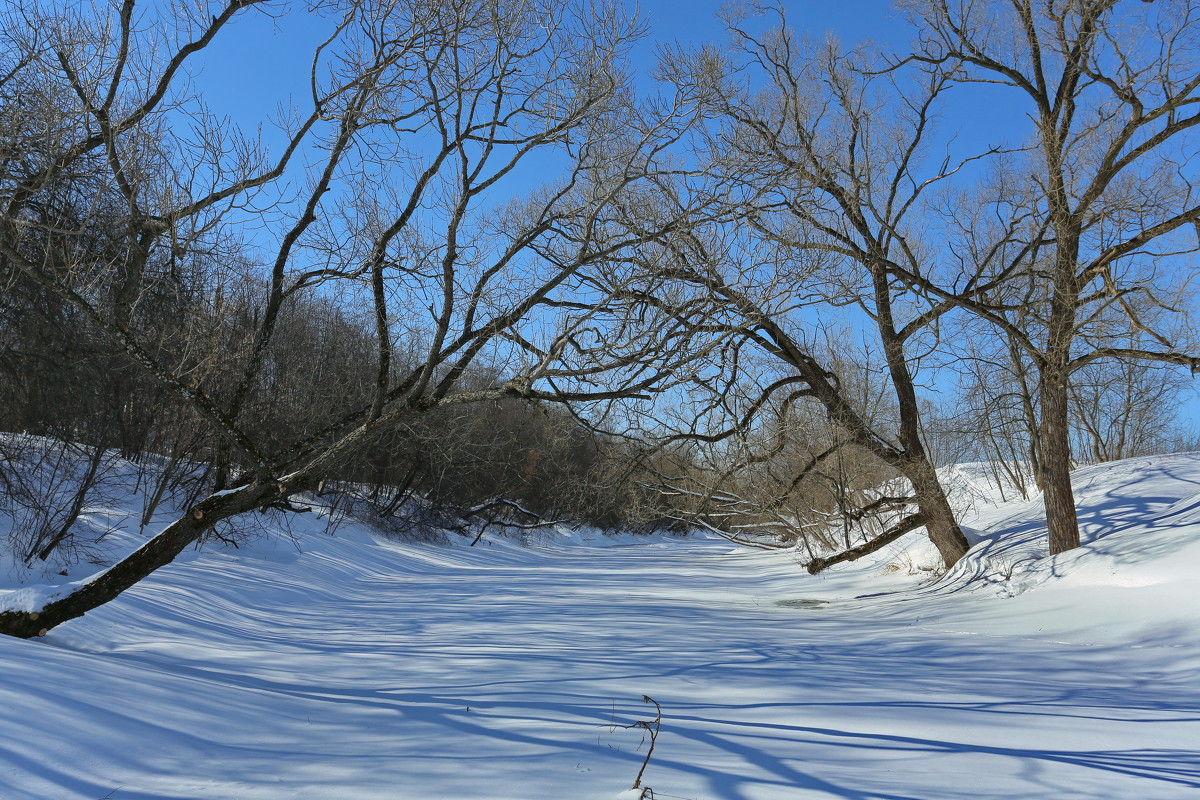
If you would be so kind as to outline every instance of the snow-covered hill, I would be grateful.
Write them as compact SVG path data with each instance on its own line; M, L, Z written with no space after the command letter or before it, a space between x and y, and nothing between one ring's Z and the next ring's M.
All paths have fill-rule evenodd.
M960 471L964 520L979 543L951 573L931 580L929 550L916 538L813 578L791 553L739 549L720 539L652 540L563 533L526 548L494 540L476 547L397 544L348 523L328 537L312 514L294 518L291 535L271 531L240 548L193 551L109 605L33 641L0 640L0 798L149 800L153 798L451 799L626 798L649 745L633 722L654 718L646 694L662 707L661 730L643 780L657 798L740 800L827 798L938 800L956 798L1185 798L1200 790L1200 484L1200 454L1139 459L1084 469L1075 475L1086 545L1071 554L1048 558L1039 501L998 504L968 467ZM113 528L106 545L115 550L134 542L140 500L114 495L89 523ZM16 604L31 591L10 574L0 604Z

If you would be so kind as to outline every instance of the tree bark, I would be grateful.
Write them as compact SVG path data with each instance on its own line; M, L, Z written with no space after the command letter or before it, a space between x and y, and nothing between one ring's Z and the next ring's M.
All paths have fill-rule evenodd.
M967 553L969 544L958 525L921 435L921 419L913 375L905 350L903 338L897 333L893 313L891 288L882 258L872 269L876 302L877 323L900 416L899 442L903 450L904 462L897 465L912 485L929 538L941 555L945 567L950 568Z
M1064 552L1079 546L1080 542L1076 509L1070 475L1071 464L1067 376L1052 370L1044 370L1041 379L1042 416L1039 434L1042 450L1042 468L1045 481L1043 492L1048 528L1049 550L1052 555Z
M923 519L929 539L941 555L945 568L953 567L969 550L969 543L956 521L954 514L932 464L926 459L909 469L907 475L916 495L918 508Z
M213 495L202 501L131 554L75 590L33 611L8 611L0 613L0 634L24 638L42 636L55 627L108 602L158 569L170 563L181 552L220 521L284 497L277 485L260 483L250 485L231 493Z
M896 526L875 538L855 547L829 557L823 557L813 558L805 567L810 574L816 574L835 564L855 560L878 550L909 532L919 527L926 522L922 514L918 513L905 518Z
M791 358L791 363L799 368L813 390L813 395L825 406L831 417L845 428L856 442L899 471L912 485L920 515L925 519L927 532L947 568L952 567L969 550L969 544L958 526L948 500L921 440L915 420L918 410L911 379L905 368L898 371L901 377L907 376L907 392L903 389L905 382L897 379L897 371L893 372L893 387L901 404L901 414L909 416L901 432L901 449L882 440L850 406L826 375L810 367L804 359ZM906 412L904 404L906 397L909 402ZM790 340L786 340L791 347L796 347Z

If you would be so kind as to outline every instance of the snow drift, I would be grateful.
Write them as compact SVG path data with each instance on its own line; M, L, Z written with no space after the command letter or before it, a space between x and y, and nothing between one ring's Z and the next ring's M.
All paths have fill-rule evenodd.
M768 798L1182 798L1200 788L1200 587L1200 454L1130 460L1081 470L1075 478L1086 545L1070 554L1048 558L1039 501L1001 503L964 467L958 498L977 543L964 561L946 575L933 578L928 544L915 534L866 559L809 577L791 553L739 549L720 539L657 540L563 531L524 548L491 537L475 548L396 543L348 523L328 537L315 514L292 518L293 531L271 530L241 548L193 551L115 601L36 640L0 640L0 798L179 798L482 798L487 800L638 797L629 788L647 753L642 729L625 727L654 715L641 696L650 695L664 709L661 731L643 781L658 798L761 800ZM87 512L110 530L104 545L117 550L136 542L137 497L129 495ZM22 587L11 569L0 604L20 606L53 584L53 573ZM58 580L80 580L93 565Z

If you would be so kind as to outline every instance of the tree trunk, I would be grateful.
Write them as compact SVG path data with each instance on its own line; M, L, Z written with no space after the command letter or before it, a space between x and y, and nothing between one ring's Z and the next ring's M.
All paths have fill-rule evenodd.
M849 561L853 561L865 555L875 552L925 523L923 516L919 513L908 516L895 526L877 537L856 547L851 548L830 557L813 557L806 566L808 572L815 575L833 565ZM738 541L731 537L727 537L734 541Z
M915 492L920 515L924 520L927 534L941 556L945 567L950 568L964 556L969 548L969 543L956 521L953 512L933 466L926 458L909 468L907 475Z
M1042 448L1042 469L1046 484L1043 488L1049 538L1049 551L1052 555L1068 551L1079 546L1080 538L1070 473L1071 460L1069 433L1068 388L1066 374L1044 369L1041 381L1042 416L1039 434Z
M921 415L912 373L902 337L897 333L893 315L890 276L881 261L872 268L876 306L877 323L900 416L899 439L902 449L903 462L897 465L910 482L916 495L920 516L924 518L928 536L938 550L947 570L963 557L970 547L957 523L921 435Z
M856 547L852 547L831 557L813 558L806 567L810 573L815 574L837 563L854 560L878 550L907 533L924 525L930 540L937 549L946 568L950 568L964 556L969 548L969 543L956 522L951 508L932 465L927 460L910 467L908 476L917 496L918 513L910 515L889 530L871 540Z
M886 280L876 280L878 322L888 361L892 387L896 394L901 417L900 443L899 447L880 436L853 407L835 384L837 378L824 369L782 329L769 319L760 319L759 324L779 347L780 358L793 366L806 382L813 397L825 407L830 419L847 431L853 441L894 468L910 481L916 495L921 516L925 517L928 535L940 554L946 567L952 567L970 548L957 522L920 437L919 412L914 383L905 359L902 345L891 324L890 299L886 292Z
M254 484L230 493L210 496L132 553L84 585L32 612L8 611L0 613L0 634L26 638L45 635L49 630L67 621L79 617L116 597L159 568L168 564L181 552L219 521L282 497L277 486L270 484Z

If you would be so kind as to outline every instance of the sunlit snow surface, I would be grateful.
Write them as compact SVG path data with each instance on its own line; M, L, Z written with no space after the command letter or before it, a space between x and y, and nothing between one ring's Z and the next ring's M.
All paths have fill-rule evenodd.
M0 798L147 800L151 798L372 800L637 798L630 787L647 751L641 729L621 727L654 715L643 694L662 706L661 731L643 781L660 800L1059 798L1187 798L1200 792L1200 456L1173 456L1088 468L1075 475L1087 546L1059 559L1046 558L1038 500L993 506L968 466L959 471L964 520L980 542L959 568L930 584L928 548L916 541L814 578L803 572L795 554L738 549L725 540L608 540L575 535L523 549L506 543L445 547L387 544L350 525L323 537L309 514L299 518L299 549L284 536L259 540L246 549L193 552L107 606L33 641L0 639Z

